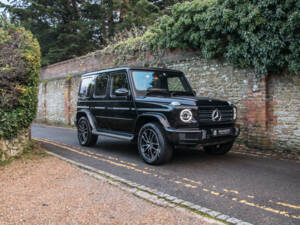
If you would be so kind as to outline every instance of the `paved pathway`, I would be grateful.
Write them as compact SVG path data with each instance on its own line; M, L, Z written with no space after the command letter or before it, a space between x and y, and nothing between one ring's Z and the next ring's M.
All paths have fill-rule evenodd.
M47 140L43 145L50 151L70 159L90 166L129 180L194 203L236 218L255 224L272 224L276 225L283 224L287 225L294 224L300 224L300 164L296 162L284 161L269 159L262 159L234 153L230 153L224 156L210 156L201 151L182 149L176 150L172 161L165 165L159 166L150 166L142 162L134 145L122 141L100 137L97 145L91 148L81 147L77 141L76 131L71 129L34 125L32 131L32 138Z

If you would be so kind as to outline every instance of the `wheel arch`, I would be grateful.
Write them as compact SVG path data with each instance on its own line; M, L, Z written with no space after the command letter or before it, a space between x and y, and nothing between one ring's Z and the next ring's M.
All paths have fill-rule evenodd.
M81 110L77 112L76 115L76 119L75 124L77 127L77 124L80 118L83 117L83 116L87 118L92 128L92 130L98 129L97 128L97 124L96 119L92 114L90 111L86 110Z
M170 125L165 115L158 113L146 113L139 115L136 122L135 127L135 133L137 137L138 133L138 132L141 127L145 124L151 122L158 122L164 129L165 130L170 127Z

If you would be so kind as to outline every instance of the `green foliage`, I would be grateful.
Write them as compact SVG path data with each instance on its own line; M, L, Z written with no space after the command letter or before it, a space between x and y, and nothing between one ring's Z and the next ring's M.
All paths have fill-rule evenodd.
M15 26L6 22L7 21L0 20L0 136L9 139L15 137L19 132L28 127L35 117L36 113L37 97L37 91L40 63L40 49L37 41L30 32L21 27Z
M10 13L11 21L18 24L19 23L34 34L37 38L41 46L42 56L42 64L43 66L86 54L89 52L105 47L109 41L118 33L136 27L139 29L143 29L154 22L170 5L183 0L168 0L164 1L150 0L103 0L99 1L89 0L58 0L54 1L36 0L12 0L10 5L6 5L0 2L0 7L3 7Z
M116 54L120 59L123 55L141 51L141 46L145 49L151 49L154 54L159 50L164 49L184 49L186 48L200 50L204 58L211 58L224 57L235 66L244 68L251 67L255 69L259 74L264 74L279 73L286 69L292 72L296 73L300 71L300 3L296 0L290 0L286 1L276 0L194 0L194 1L177 4L173 6L171 15L165 15L141 37L117 44L111 52ZM141 45L141 40L145 42Z

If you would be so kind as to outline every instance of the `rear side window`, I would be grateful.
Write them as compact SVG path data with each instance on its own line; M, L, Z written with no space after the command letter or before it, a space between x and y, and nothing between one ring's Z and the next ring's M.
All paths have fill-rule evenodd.
M95 96L104 96L106 95L106 91L108 80L108 76L105 74L101 74L97 76L95 84Z
M91 85L91 83L93 79L92 77L87 77L89 78L83 78L81 82L79 93L79 97L87 97L89 94L90 89Z

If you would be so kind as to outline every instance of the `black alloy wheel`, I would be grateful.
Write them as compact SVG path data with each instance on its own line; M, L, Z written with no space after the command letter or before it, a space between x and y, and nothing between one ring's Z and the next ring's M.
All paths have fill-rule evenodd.
M81 117L78 122L77 131L78 140L80 145L85 146L91 146L96 144L97 142L98 136L92 134L92 130L88 120L86 117Z
M159 123L147 123L140 129L138 139L138 145L139 153L142 158L145 162L149 164L156 165L164 163L170 160L171 159L173 150L169 143L168 143L163 130Z

